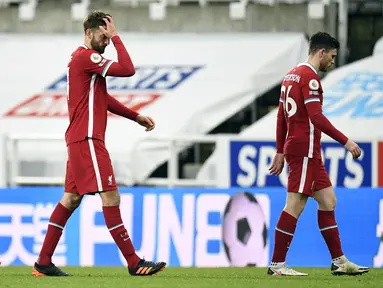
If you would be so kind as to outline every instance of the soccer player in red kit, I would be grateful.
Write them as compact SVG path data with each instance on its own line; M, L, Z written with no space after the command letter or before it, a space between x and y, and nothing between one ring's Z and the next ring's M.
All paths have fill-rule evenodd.
M270 168L271 174L278 175L282 172L285 158L289 169L286 204L281 214L275 230L275 240L272 261L268 269L268 275L306 276L308 274L295 271L287 266L285 262L286 256L295 231L297 221L303 210L309 197L313 197L318 202L318 225L332 258L331 272L335 275L356 275L368 272L369 268L359 266L349 261L343 254L339 233L334 213L336 201L334 190L321 158L321 131L343 145L356 159L362 154L358 145L335 128L322 113L323 91L317 71L326 71L333 64L339 48L339 42L327 33L319 32L311 36L309 46L309 55L307 61L296 66L282 80L277 121L276 141L277 151Z
M68 106L70 123L66 133L66 140L68 151L64 196L55 208L50 218L46 236L38 259L33 268L33 276L71 276L52 264L52 257L66 223L73 212L80 204L84 195L98 193L102 200L103 212L106 225L111 235L128 263L128 272L134 276L149 276L157 273L165 268L166 263L146 261L140 258L136 253L128 233L122 221L119 208L120 196L116 184L110 158L104 142L108 111L132 120L145 127L147 132L155 128L155 124L152 118L141 115L127 108L107 93L105 76L129 77L135 74L135 70L129 55L116 31L113 19L109 15L99 11L94 11L84 20L85 43L76 49L72 54L67 67L68 87ZM102 55L111 39L118 53L118 62L106 59Z

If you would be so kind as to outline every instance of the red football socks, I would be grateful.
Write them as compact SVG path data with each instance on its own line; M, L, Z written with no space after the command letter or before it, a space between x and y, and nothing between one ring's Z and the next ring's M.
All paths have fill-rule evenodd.
M106 225L115 242L124 256L127 262L129 267L133 268L136 267L140 259L136 254L131 240L127 231L124 226L123 222L121 218L119 206L103 206L103 211Z
M288 249L289 249L296 227L297 219L291 215L284 211L283 210L276 226L275 233L274 251L273 253L272 262L285 262Z
M339 232L335 218L334 211L326 211L318 210L318 226L330 252L332 259L337 258L343 255L339 233Z
M73 212L65 207L59 202L55 208L49 220L49 223L47 231L39 257L38 264L43 265L49 265L52 261L52 256L56 248L62 234L62 232L65 226L67 221Z

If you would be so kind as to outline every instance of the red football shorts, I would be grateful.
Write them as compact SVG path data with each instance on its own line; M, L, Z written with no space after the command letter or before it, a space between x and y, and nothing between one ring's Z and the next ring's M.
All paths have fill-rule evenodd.
M88 139L86 140L74 143L68 145L68 158L66 170L65 188L65 192L75 193L80 195L89 194L94 194L98 192L117 190L111 161L107 150L103 141L94 139Z
M323 163L321 159L317 159L299 156L291 155L286 155L285 157L288 165L289 171L287 189L288 192L293 192L305 194L312 197L314 196L314 192L328 187L332 186L331 182L328 175Z

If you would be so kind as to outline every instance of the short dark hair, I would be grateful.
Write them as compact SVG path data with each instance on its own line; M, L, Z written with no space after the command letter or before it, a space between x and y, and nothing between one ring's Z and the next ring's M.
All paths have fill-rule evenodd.
M102 19L105 18L107 16L111 16L111 15L98 10L91 12L85 19L83 23L84 32L88 31L86 30L88 29L92 29L99 28L99 26L105 26L106 24L104 20Z
M309 44L309 53L311 54L315 54L318 50L323 49L327 52L333 49L334 49L338 50L340 45L339 44L338 40L333 37L329 34L325 32L317 32L310 37Z

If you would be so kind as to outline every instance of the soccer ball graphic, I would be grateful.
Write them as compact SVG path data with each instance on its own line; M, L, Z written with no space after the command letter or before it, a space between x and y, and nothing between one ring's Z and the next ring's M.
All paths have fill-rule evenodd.
M231 266L237 266L241 267L250 266L260 266L264 257L267 241L267 229L265 216L261 206L255 197L251 194L247 192L242 192L232 196L225 209L224 213L223 228L223 238L225 251Z

